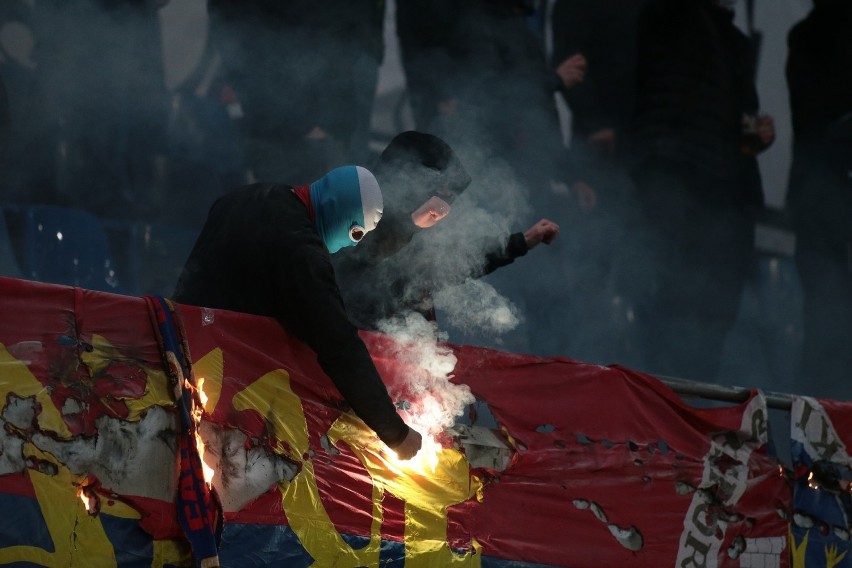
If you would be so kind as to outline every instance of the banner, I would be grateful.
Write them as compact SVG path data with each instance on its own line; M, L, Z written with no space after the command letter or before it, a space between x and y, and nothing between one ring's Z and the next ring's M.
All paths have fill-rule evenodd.
M765 400L757 391L740 406L693 408L655 378L620 367L603 367L560 358L540 358L448 343L425 346L409 338L362 334L402 416L420 428L428 415L458 412L457 425L432 438L414 461L401 463L350 411L307 347L287 335L273 319L177 305L204 411L198 431L207 479L221 502L225 521L218 552L222 566L590 567L609 566L789 566L788 536L793 495L778 463L766 454L767 416ZM0 563L45 566L192 566L191 552L177 520L177 409L144 299L0 278L0 427ZM472 410L486 404L496 427L486 429ZM481 403L467 407L470 392Z
M852 439L852 403L818 399L807 397L796 397L793 401L791 413L791 435L795 480L791 532L792 564L793 568L816 567L852 567L852 555L850 551L850 518L852 514L852 499L850 493L852 478L852 461L847 449Z

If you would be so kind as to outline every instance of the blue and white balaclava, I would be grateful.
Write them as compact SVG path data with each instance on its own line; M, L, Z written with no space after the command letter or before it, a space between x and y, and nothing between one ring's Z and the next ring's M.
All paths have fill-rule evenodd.
M381 218L383 209L383 200L378 183L371 172L361 166L342 166L331 171L310 185L310 197L317 229L330 253L334 253L342 248L356 245L364 235L375 228Z

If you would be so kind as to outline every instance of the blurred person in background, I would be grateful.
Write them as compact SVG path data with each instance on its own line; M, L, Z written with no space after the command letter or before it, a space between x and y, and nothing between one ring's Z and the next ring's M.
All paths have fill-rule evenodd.
M548 66L540 39L526 19L535 12L533 6L524 0L413 0L399 3L396 14L402 61L417 129L441 136L463 155L474 154L477 158L470 169L494 167L491 159L509 165L536 208L552 204L550 182L568 183L571 174L568 153L562 142L553 94L561 80Z
M163 162L167 151L166 133L169 110L169 95L166 87L158 10L168 2L161 0L39 0L34 7L35 57L49 139L54 149L53 159L42 167L53 170L53 200L63 204L71 204L103 217L132 218L151 218L164 204L165 183Z
M336 165L365 161L369 153L369 124L380 64L383 56L384 2L371 0L296 0L285 2L257 0L207 0L211 23L211 39L222 57L226 80L235 93L244 114L243 131L246 155L253 179L262 181L289 179L299 183L309 182Z
M852 365L852 352L847 344L852 336L852 32L852 4L847 0L815 0L810 14L789 31L786 70L793 125L793 156L786 205L796 233L795 258L803 289L803 351L799 386L814 395L851 398L852 390L848 380L848 370Z
M749 40L733 23L734 15L728 0L653 0L642 13L639 21L633 175L645 225L637 236L649 249L634 260L635 286L647 286L635 293L647 295L638 302L637 322L644 345L645 368L652 373L711 381L716 380L724 341L737 316L746 279L753 268L756 216L764 202L756 156L775 140L772 117L760 116Z
M585 332L577 337L571 347L571 354L585 360L633 365L640 362L640 352L631 315L635 307L631 292L633 282L621 267L636 256L632 234L638 221L634 187L629 172L631 149L632 121L635 101L636 45L638 17L648 0L556 0L552 10L553 66L564 82L559 91L571 112L571 153L579 175L594 191L585 201L586 205L571 221L573 241L577 243L573 261L582 275L575 283L576 295L584 300L576 303L572 321L581 322ZM583 64L581 80L573 83L578 62Z
M53 164L56 158L55 147L50 139L42 95L39 90L35 48L33 8L23 0L8 0L0 3L0 72L5 88L6 114L5 149L0 166L0 199L7 202L35 202L46 201L54 195Z

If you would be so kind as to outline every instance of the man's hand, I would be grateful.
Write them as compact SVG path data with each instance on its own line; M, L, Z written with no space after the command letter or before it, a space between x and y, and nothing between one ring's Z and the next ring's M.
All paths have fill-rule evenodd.
M436 196L433 196L411 214L411 219L414 224L421 229L430 228L436 224L449 214L450 210L450 205L445 201Z
M570 89L583 81L587 67L587 60L582 54L578 53L561 62L556 69L556 72L566 89Z
M555 223L547 219L541 219L524 232L524 236L528 249L532 249L540 243L550 244L557 236L559 232L559 226Z
M409 428L409 432L403 442L397 447L394 450L398 458L402 460L408 460L414 457L420 449L422 444L422 437L417 431L412 428Z

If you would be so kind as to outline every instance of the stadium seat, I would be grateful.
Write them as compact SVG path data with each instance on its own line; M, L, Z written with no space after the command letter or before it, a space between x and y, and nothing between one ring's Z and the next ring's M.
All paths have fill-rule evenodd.
M193 246L199 231L195 229L189 229L176 225L160 223L136 223L126 229L127 233L125 238L127 242L126 259L126 271L122 271L129 276L138 295L149 294L171 295L184 264Z
M0 210L0 276L4 276L16 278L21 278L22 276L14 250L11 238L5 221L5 217Z
M2 207L17 256L21 277L44 282L62 284L103 291L122 293L116 273L107 235L98 217L86 211L55 205L5 204Z

